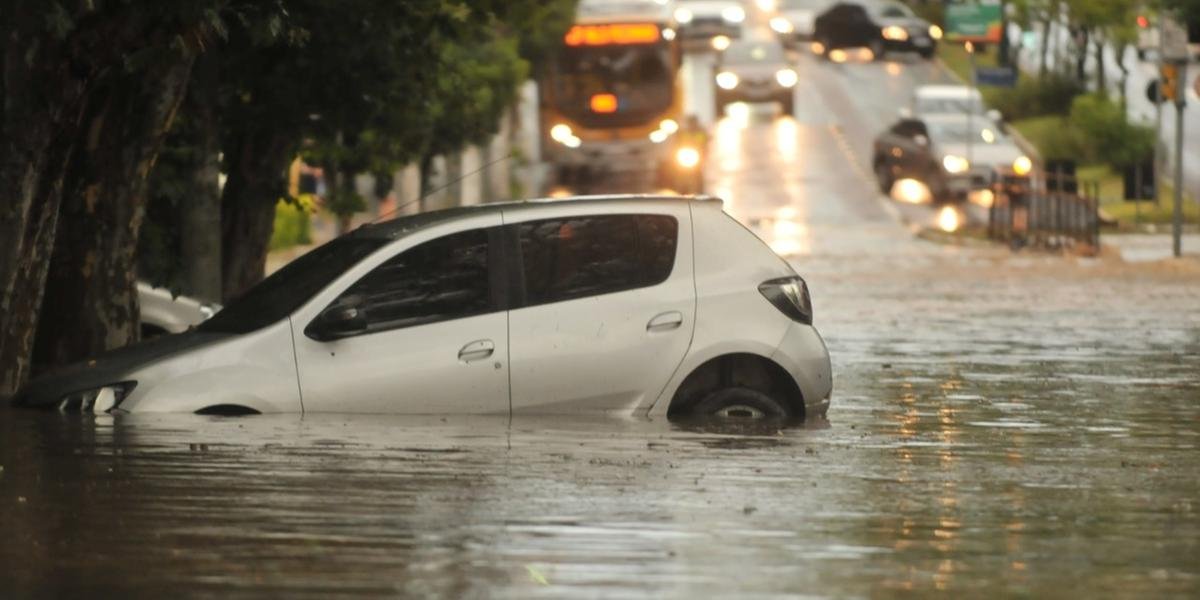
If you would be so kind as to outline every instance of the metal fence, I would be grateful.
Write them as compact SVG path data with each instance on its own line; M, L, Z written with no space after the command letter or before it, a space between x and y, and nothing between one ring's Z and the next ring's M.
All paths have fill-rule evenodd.
M1094 250L1099 248L1099 218L1097 197L1079 193L1077 184L1072 177L1048 181L1045 189L1035 189L1025 181L1008 178L1001 178L993 184L993 201L989 211L988 233L990 238L1009 243L1015 247L1028 246L1049 249L1062 249L1081 248Z

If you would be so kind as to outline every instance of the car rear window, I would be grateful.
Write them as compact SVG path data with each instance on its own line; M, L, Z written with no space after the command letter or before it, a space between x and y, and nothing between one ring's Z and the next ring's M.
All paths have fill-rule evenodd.
M652 286L665 281L673 270L678 236L678 223L674 217L663 215L596 215L534 221L517 224L525 285L525 306L531 306Z

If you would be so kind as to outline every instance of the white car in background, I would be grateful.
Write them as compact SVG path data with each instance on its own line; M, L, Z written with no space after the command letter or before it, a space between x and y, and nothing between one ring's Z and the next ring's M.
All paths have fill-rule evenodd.
M682 40L691 47L700 42L712 45L715 50L723 50L732 39L739 39L747 16L746 10L739 0L678 0L673 16L679 27Z
M986 118L998 127L1002 126L1003 117L999 111L987 108L978 89L962 85L921 85L914 90L910 109L902 112L901 116L919 118L943 115L955 116L976 115Z
M778 35L782 43L790 47L794 46L797 42L811 40L814 32L814 23L816 16L822 12L831 4L833 0L779 0L776 14L769 19L769 27Z
M202 302L186 296L175 295L169 290L151 285L145 282L137 282L137 290L139 298L142 339L170 333L181 333L201 323L214 315L221 308L218 304Z
M806 283L760 239L721 210L722 202L713 198L616 196L479 205L424 213L359 228L309 252L279 270L192 331L137 344L40 378L18 393L13 403L76 412L186 412L224 414L326 412L435 414L602 413L625 415L736 419L813 417L827 412L832 388L829 353L815 327Z

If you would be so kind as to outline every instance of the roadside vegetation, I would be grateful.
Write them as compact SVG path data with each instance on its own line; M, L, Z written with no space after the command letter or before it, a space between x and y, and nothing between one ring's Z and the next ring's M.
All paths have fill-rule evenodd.
M1119 81L1109 81L1107 70L1093 66L1110 49L1114 57L1124 57L1138 39L1137 15L1172 10L1183 19L1200 17L1200 0L1177 1L1155 7L1156 3L1133 0L1110 0L1102 3L1091 0L1010 0L1018 25L1042 39L1057 25L1073 33L1072 41L1064 44L1040 44L1036 71L1020 70L1014 88L981 88L987 105L1000 111L1010 126L1037 149L1041 159L1071 159L1077 162L1077 177L1082 187L1098 190L1103 211L1121 224L1170 222L1169 186L1159 185L1159 202L1145 202L1139 207L1123 200L1123 173L1128 167L1153 161L1154 129L1129 121L1125 107L1128 93L1141 94L1143 90L1129 90L1125 80L1134 66L1128 58L1114 64L1122 75ZM939 55L944 64L964 81L971 80L970 57L961 44L945 43L939 46ZM1015 48L1003 57L997 44L984 46L974 57L977 66L986 67L1006 64L1016 66ZM1197 211L1188 202L1191 215Z

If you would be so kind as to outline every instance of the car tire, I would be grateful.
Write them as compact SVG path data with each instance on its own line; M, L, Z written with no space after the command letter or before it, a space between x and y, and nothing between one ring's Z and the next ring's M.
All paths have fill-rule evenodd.
M886 52L883 42L880 40L876 39L869 42L868 47L871 51L873 56L873 60L878 61L884 60Z
M885 162L881 160L877 160L875 164L875 175L882 194L889 195L895 182Z
M742 387L733 387L715 391L702 398L690 411L693 416L726 420L788 419L793 415L785 404L760 391Z

